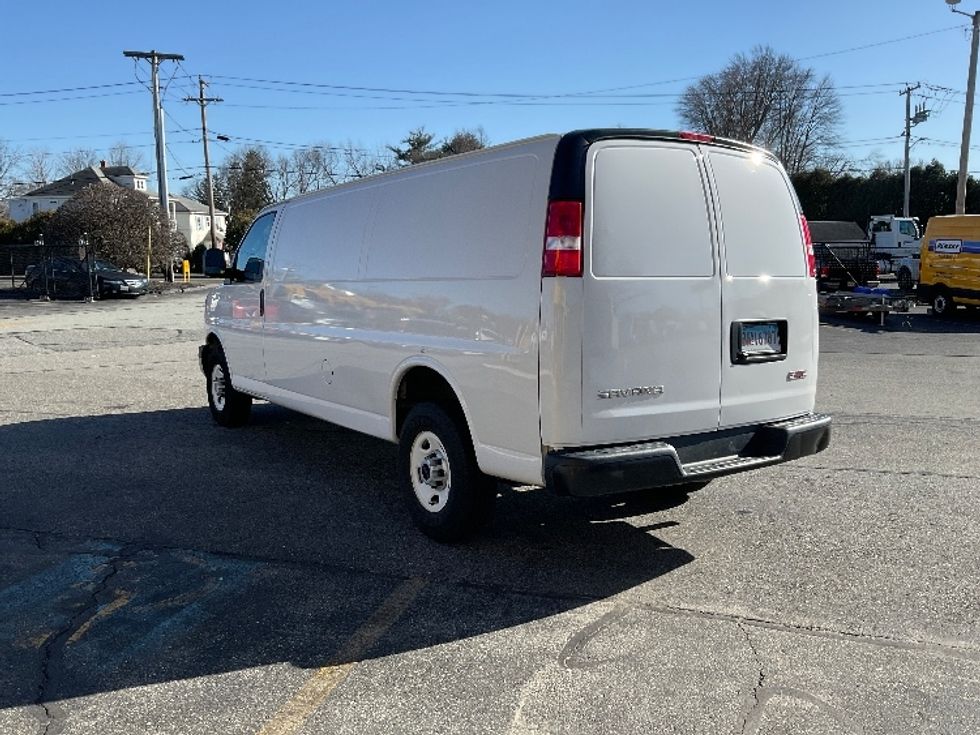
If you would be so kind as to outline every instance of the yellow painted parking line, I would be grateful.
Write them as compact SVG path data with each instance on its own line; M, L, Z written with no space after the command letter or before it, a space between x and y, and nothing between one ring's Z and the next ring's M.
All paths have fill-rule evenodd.
M300 729L315 710L348 675L355 665L390 628L411 604L426 585L426 580L419 578L411 578L401 583L390 593L367 621L343 644L334 657L338 664L324 666L314 672L290 700L258 731L257 735L292 735Z
M131 599L131 594L124 591L118 592L116 598L101 608L81 625L68 639L67 644L72 644L76 642L99 620L107 617L128 603Z

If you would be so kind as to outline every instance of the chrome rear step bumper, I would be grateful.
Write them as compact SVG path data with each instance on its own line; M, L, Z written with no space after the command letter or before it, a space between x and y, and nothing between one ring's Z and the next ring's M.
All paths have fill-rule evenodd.
M796 418L761 425L627 445L556 450L545 457L546 485L558 495L597 496L704 481L725 475L796 459L823 451L829 445L831 433L831 416L809 414Z

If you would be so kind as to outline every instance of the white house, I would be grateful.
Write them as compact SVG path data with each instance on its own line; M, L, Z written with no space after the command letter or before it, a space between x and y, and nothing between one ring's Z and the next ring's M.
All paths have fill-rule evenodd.
M157 196L147 188L147 176L137 172L129 166L107 166L104 160L99 167L91 166L21 195L8 199L10 217L16 222L21 222L40 212L54 211L85 187L94 184L107 184L135 190L153 197ZM206 204L185 197L171 196L169 200L171 221L176 229L183 234L190 250L202 243L210 246L210 218ZM215 226L218 245L223 241L226 228L227 212L215 209Z

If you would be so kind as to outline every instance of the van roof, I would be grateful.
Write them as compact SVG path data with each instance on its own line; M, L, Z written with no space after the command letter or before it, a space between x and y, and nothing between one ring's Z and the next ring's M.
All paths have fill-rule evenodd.
M690 132L639 128L595 128L577 130L562 134L546 134L507 142L477 150L406 167L387 171L300 195L268 205L259 212L257 216L280 208L288 202L315 197L342 188L352 188L376 180L396 175L408 168L415 169L438 166L449 160L479 156L485 153L549 139L558 138L549 197L554 198L582 199L584 195L584 177L586 153L591 144L598 141L614 139L668 140L692 142ZM769 151L747 143L711 136L709 139L695 141L700 143L759 153L773 158Z
M683 131L635 128L599 128L572 131L561 137L556 152L549 195L551 199L584 200L585 170L588 149L594 142L617 139L662 140L699 143L736 149L760 154L775 159L772 153L764 149L744 142Z

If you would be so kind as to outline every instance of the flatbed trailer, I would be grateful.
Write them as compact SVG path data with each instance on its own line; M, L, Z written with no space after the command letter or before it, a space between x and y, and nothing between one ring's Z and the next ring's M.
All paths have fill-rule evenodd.
M914 303L914 297L898 292L893 292L889 289L863 289L859 291L841 291L818 294L818 306L821 312L837 314L865 314L874 313L880 315L880 324L884 327L886 315L890 313L908 313Z

